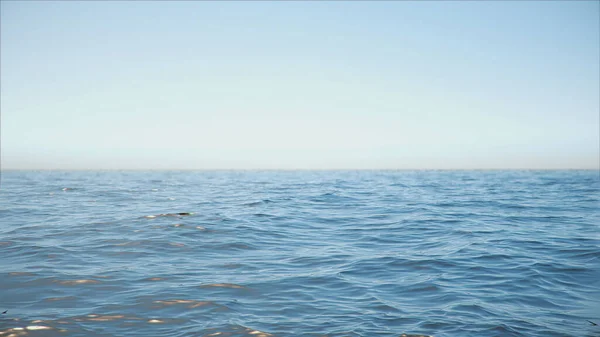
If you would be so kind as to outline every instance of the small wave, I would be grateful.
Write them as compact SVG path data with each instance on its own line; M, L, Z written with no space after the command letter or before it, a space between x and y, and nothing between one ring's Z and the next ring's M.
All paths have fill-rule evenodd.
M267 204L274 203L274 201L269 199L263 199L263 200L252 202L242 204L242 206L254 207Z
M97 280L87 279L80 279L76 280L72 280L56 281L58 283L65 285L78 285L93 284L97 284L101 283L101 282Z
M142 217L144 218L151 219L161 217L181 217L194 215L196 213L186 212L182 212L178 213L166 213L153 215L149 215Z
M166 306L181 305L185 306L190 309L201 307L210 306L218 306L217 304L211 301L184 300L177 299L175 300L162 300L154 301L157 305L162 306Z
M216 283L214 284L208 284L200 286L202 288L220 288L239 289L250 289L246 287L241 285L228 283Z

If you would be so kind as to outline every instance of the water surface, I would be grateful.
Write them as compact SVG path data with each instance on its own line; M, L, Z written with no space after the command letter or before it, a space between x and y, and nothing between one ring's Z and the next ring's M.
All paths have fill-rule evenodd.
M449 336L600 336L600 328L587 321L600 323L600 184L599 171L349 171L329 172L227 171L211 172L34 172L4 171L1 178L0 203L0 309L0 334L22 336L399 336L403 333Z

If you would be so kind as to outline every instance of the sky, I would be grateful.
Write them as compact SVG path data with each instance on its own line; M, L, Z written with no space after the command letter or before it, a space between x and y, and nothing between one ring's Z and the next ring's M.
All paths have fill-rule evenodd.
M600 169L600 1L382 1L378 2L200 1L0 1L1 169L519 169Z

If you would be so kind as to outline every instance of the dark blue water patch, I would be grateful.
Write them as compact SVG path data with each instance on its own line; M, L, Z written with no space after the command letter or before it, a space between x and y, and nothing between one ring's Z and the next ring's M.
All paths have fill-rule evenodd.
M268 336L399 336L404 333L443 336L600 336L600 329L589 322L600 322L600 175L595 171L393 171L286 172L269 171L219 172L45 172L3 172L0 204L0 309L9 311L0 317L0 331L6 335L24 333L33 336ZM166 215L175 213L193 213L188 216Z

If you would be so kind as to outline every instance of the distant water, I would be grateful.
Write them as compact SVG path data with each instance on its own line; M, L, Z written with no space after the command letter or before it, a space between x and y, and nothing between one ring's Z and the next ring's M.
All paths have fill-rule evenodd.
M0 313L0 336L37 336L399 336L404 333L443 336L600 336L600 319L600 180L599 171L480 171L198 172L2 172L0 196ZM190 215L159 215L169 213L194 213Z

